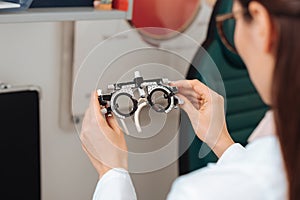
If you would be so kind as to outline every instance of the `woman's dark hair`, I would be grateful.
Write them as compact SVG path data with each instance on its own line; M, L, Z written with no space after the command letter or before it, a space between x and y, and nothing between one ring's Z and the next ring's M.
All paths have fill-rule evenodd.
M287 176L289 187L289 200L300 200L300 42L299 38L300 28L300 0L255 0L263 5L268 11L277 29L278 34L276 58L277 58L273 76L272 97L272 104L271 106L274 112L276 128L276 133L279 139ZM246 10L251 0L239 0L239 1ZM245 17L251 20L249 12Z

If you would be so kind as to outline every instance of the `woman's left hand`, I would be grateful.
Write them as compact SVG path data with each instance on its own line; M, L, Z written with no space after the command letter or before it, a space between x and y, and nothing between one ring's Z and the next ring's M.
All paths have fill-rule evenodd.
M91 99L89 107L86 112L83 121L80 137L82 143L82 147L88 156L93 165L97 171L100 178L108 171L113 168L122 168L127 170L128 166L128 160L127 147L124 135L117 122L114 116L107 117L102 114L98 99L96 92L91 95Z

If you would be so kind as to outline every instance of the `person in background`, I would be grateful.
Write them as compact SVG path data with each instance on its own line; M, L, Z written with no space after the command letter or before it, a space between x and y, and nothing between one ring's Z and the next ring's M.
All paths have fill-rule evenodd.
M207 2L205 3L211 7L213 7L215 5L216 1L217 0L208 0L204 1Z
M251 79L264 102L271 107L265 116L249 138L249 143L245 148L232 140L226 126L224 108L224 101L222 97L197 80L183 80L171 83L179 88L179 95L185 102L181 107L189 116L195 132L198 137L210 146L219 159L216 163L177 178L173 184L167 200L199 199L212 200L226 199L273 200L300 200L300 194L300 66L299 62L300 50L299 34L300 30L300 0L235 0L233 6L232 13L218 17L219 22L234 19L236 23L234 40L235 46L231 46L223 40L229 49L236 49L246 65ZM84 149L99 174L99 181L93 196L94 200L111 199L119 200L136 199L135 191L127 170L127 146L123 134L114 117L106 117L101 114L96 94L92 94L90 105L85 115L80 138Z

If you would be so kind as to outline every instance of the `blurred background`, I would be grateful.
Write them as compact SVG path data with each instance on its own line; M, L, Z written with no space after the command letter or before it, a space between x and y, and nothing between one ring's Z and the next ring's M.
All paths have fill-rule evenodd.
M78 95L82 97L82 105L72 117L71 108L72 86L80 66L90 51L99 43L116 34L134 28L134 26L141 27L140 19L134 16L133 20L120 19L92 20L80 20L72 22L57 21L31 22L18 23L14 22L3 23L4 19L0 12L0 37L0 53L1 57L0 68L0 80L13 85L36 85L41 88L40 111L41 177L42 200L82 200L91 199L96 185L98 176L83 151L72 120L74 116L79 125L88 99L88 91L81 90ZM164 168L153 172L132 174L132 178L139 199L146 200L154 199L158 200L165 199L173 181L178 175L178 165L177 160ZM191 60L198 49L181 41L179 37L167 35L160 33L150 33L144 32L131 37L119 37L110 45L117 45L125 40L128 45L141 43L145 46L154 47L163 47L180 52ZM199 0L199 9L194 9L195 15L187 22L178 22L183 24L177 29L192 38L200 44L204 41L214 1ZM176 61L171 58L163 57L163 62L173 67ZM188 70L189 63L176 69L183 74ZM172 18L171 24L178 25L176 20L181 19L179 14L179 18ZM165 10L165 16L160 14L160 19L167 19L169 14ZM162 130L166 132L173 132L175 126ZM35 1L32 7L42 7L42 5ZM101 56L97 63L101 66ZM176 120L177 114L170 118ZM88 74L85 81L89 80ZM162 7L168 5L157 5ZM89 2L90 7L93 2Z

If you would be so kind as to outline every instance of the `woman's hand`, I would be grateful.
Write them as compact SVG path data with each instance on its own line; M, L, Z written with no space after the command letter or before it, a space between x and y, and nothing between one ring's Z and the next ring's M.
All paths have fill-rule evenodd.
M170 85L178 87L179 92L178 97L184 100L184 104L181 105L181 107L188 115L191 121L194 130L199 139L208 144L209 147L213 150L215 154L219 157L223 154L226 149L234 143L227 130L225 118L224 105L224 101L223 97L210 89L202 83L197 80L182 80L171 83L173 84Z
M109 117L105 117L100 110L101 110L96 93L92 93L91 98L90 104L85 114L83 121L80 137L82 143L82 147L88 156L93 165L97 171L100 178L108 171L112 168L123 168L127 170L128 166L128 162L127 147L123 132L119 127L117 121L113 116Z

